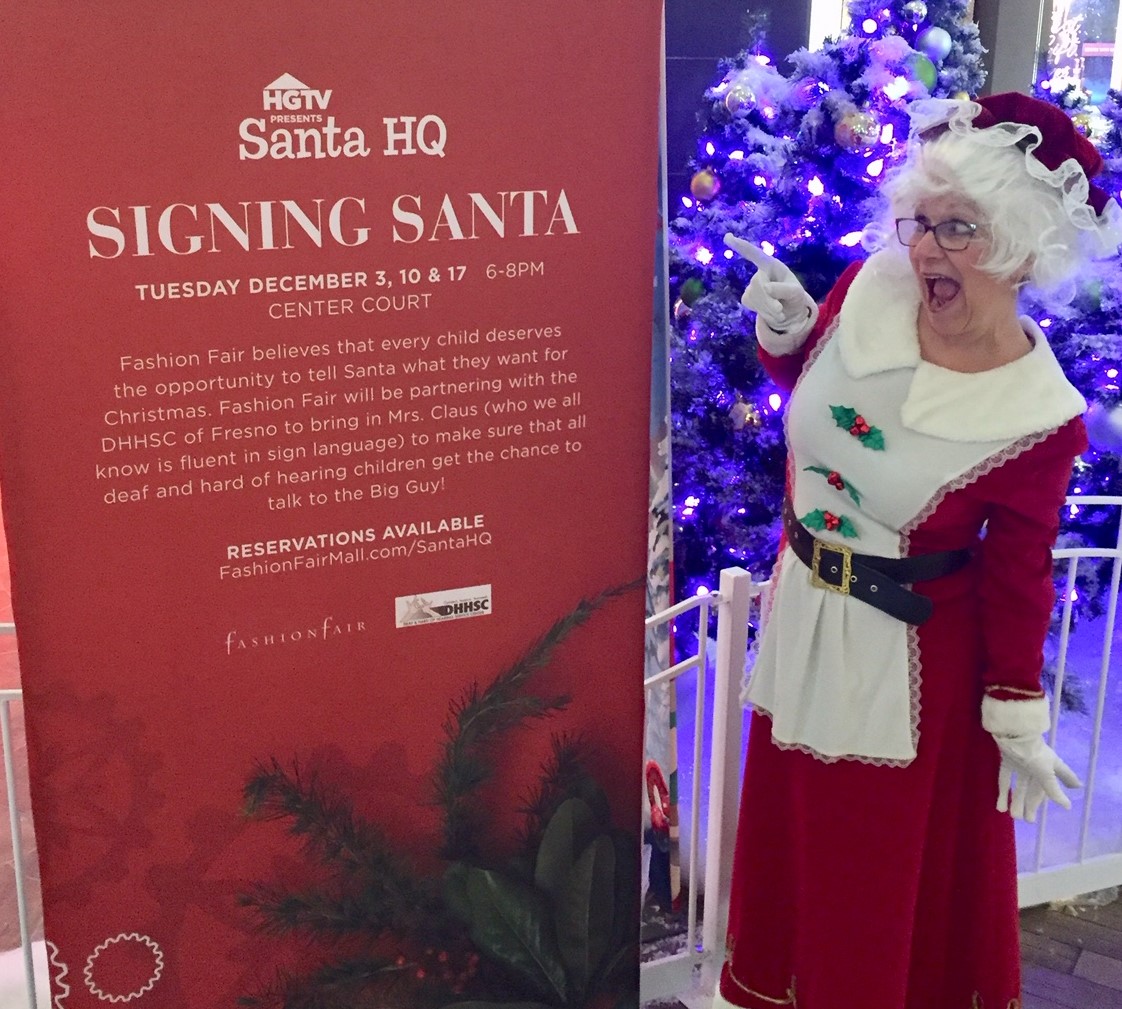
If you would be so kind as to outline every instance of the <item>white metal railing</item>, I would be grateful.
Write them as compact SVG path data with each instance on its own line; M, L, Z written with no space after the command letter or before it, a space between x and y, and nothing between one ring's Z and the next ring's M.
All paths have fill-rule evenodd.
M24 981L29 1009L37 1009L35 978L26 873L16 779L15 748L11 722L11 704L22 703L22 689L5 689L0 691L0 740L2 744L4 772L7 795L7 807L13 856L12 861L23 966ZM0 636L13 636L15 631L14 623L0 621Z
M712 989L723 957L732 859L722 856L733 848L739 799L739 770L742 734L742 714L738 696L747 652L749 608L764 586L753 583L749 574L740 568L722 570L719 592L696 596L646 619L648 632L694 610L698 611L697 652L644 680L648 689L691 672L697 674L693 750L693 771L690 787L691 841L688 854L687 929L684 951L640 965L640 998L642 1002L677 996L697 983L696 972L701 971L701 988ZM709 765L703 768L709 615L715 610L717 620ZM705 878L706 910L699 935L697 922L700 891L698 867L702 782L709 781Z
M1081 561L1111 561L1111 577L1097 660L1098 674L1086 763L1073 769L1084 778L1084 788L1076 799L1074 812L1057 814L1064 819L1080 813L1077 841L1067 858L1052 865L1045 865L1050 824L1068 825L1044 804L1035 827L1020 824L1018 839L1023 867L1027 860L1030 866L1019 874L1019 898L1022 907L1070 897L1122 883L1122 830L1117 839L1115 852L1096 855L1089 853L1093 809L1102 796L1099 790L1103 734L1122 569L1122 497L1081 495L1069 497L1065 503L1071 517L1086 507L1116 508L1114 547L1059 548L1054 551L1054 560L1066 574L1061 600L1061 621L1055 669L1049 741L1071 764L1070 750L1075 744L1068 719L1064 719L1067 731L1062 739L1060 733L1063 689L1069 668L1077 569ZM1030 844L1032 848L1031 861L1025 857Z
M11 724L11 704L15 701L22 702L22 691L18 689L0 690L0 735L2 739L4 771L7 793L7 805L13 854L13 867L25 984L28 992L30 1009L36 1009L35 972L32 953L32 941L30 933L25 867L15 776L14 745Z

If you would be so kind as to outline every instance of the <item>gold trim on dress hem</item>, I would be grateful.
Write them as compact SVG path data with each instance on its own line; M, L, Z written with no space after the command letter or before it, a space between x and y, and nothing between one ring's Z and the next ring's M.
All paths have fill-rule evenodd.
M1042 698L1046 696L1043 690L1030 690L1007 686L997 685L990 685L985 687L984 692L987 694L998 692L1006 692L1032 698ZM1016 1005L1010 1009L1020 1009Z
M735 985L749 995L755 998L776 1006L790 1006L797 1009L796 980L793 975L785 998L779 999L769 997L750 988L738 979L733 972L731 963L728 963L728 975Z

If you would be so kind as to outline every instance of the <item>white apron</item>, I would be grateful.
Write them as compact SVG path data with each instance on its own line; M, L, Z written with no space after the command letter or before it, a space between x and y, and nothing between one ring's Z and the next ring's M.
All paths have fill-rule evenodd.
M872 256L852 283L834 327L804 372L789 402L786 423L795 515L811 526L827 514L843 524L835 530L811 528L817 537L863 553L896 558L904 555L907 534L925 518L947 491L964 485L1036 443L1085 409L1085 401L1064 377L1041 331L1028 318L1021 321L1035 344L1030 354L999 368L973 375L953 372L920 360L917 329L919 291L907 260L889 249ZM779 558L767 602L768 619L742 700L771 716L773 740L779 745L804 749L823 759L851 758L875 763L906 764L916 756L920 667L913 628L860 600L810 585L810 571L787 547ZM871 430L862 439L845 428L855 412ZM842 490L828 482L835 472L845 484Z

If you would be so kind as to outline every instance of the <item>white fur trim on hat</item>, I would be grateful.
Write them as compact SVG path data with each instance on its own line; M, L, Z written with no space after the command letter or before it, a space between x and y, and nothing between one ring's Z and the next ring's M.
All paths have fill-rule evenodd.
M914 138L937 126L945 126L952 132L962 136L968 136L981 145L996 148L1019 146L1024 151L1025 166L1029 175L1055 190L1070 221L1091 238L1091 252L1093 256L1104 257L1113 255L1122 241L1122 209L1113 198L1108 201L1101 215L1096 213L1088 202L1089 182L1082 168L1074 158L1069 158L1052 171L1031 153L1042 141L1041 130L1035 125L1013 122L1000 122L984 128L974 126L974 120L983 107L975 101L930 98L913 101L908 108Z
M1047 698L1037 698L1025 700L1003 700L985 696L982 703L982 724L987 731L996 736L1026 736L1041 735L1050 728L1050 706Z

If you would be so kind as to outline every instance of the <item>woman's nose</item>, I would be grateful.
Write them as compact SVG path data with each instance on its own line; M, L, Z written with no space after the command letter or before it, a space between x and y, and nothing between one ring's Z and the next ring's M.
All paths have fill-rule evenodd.
M919 254L934 257L938 257L943 255L944 251L936 240L935 234L934 230L929 228L921 236L919 242L915 245L916 253Z

